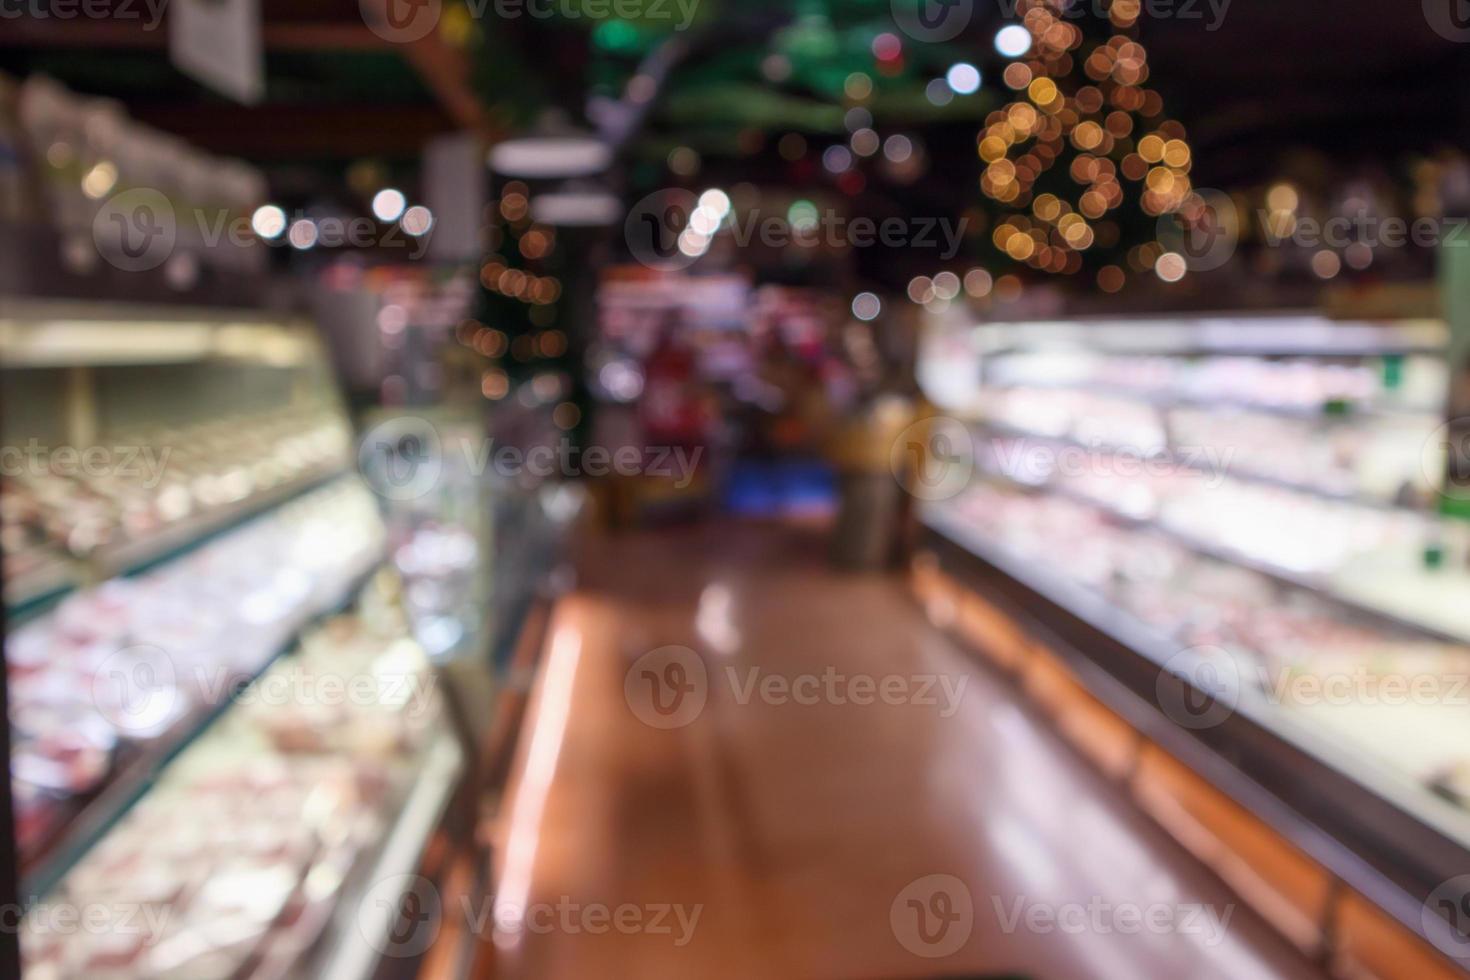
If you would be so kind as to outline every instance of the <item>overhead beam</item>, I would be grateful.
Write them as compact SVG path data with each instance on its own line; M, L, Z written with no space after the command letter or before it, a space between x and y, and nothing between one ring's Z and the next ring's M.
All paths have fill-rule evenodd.
M360 19L339 21L297 21L270 18L262 25L262 41L269 51L383 51L399 49L456 126L489 135L485 109L472 89L470 63L463 50L447 45L435 31L412 43L392 44L371 31ZM9 22L0 34L0 48L122 50L160 50L166 47L169 33L160 23L149 27L145 5L131 7L138 12L138 19L89 20L21 19Z
M217 104L201 105L130 105L130 114L139 121L177 135L211 152L263 161L345 160L363 156L416 157L430 138L461 127L438 107L408 106L313 104L268 104L249 107Z
M445 111L460 127L487 136L491 135L485 109L471 87L471 66L463 50L446 44L436 32L431 32L427 37L405 45L405 57L437 99Z
M161 24L149 26L147 8L140 4L130 9L137 11L138 19L87 20L21 19L6 22L5 30L0 32L0 48L43 49L110 49L157 50L167 47L169 31ZM359 21L268 22L262 26L262 42L267 49L286 51L365 51L387 49L389 44Z

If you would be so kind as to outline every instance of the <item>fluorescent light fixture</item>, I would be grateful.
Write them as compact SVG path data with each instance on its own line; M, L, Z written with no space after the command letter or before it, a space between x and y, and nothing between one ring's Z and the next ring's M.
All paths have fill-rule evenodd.
M617 197L605 191L593 189L576 190L570 189L550 192L533 196L530 207L533 219L539 223L562 227L603 227L616 224L623 219L623 205Z
M512 177L553 179L591 176L605 171L612 163L612 152L606 143L595 137L584 135L558 135L554 136L531 136L507 140L494 146L489 153L489 165L498 174Z

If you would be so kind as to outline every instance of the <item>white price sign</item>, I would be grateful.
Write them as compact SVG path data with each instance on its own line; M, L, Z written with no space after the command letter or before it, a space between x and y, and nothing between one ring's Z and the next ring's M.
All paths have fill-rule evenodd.
M168 13L171 60L179 69L218 91L243 103L252 104L260 101L264 93L264 73L261 31L260 0L171 0Z

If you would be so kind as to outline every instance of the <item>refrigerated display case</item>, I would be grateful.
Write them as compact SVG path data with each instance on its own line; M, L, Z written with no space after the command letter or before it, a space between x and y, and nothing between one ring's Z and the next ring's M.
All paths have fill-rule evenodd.
M1470 934L1455 912L1470 864L1470 525L1445 515L1447 329L1438 321L1336 322L1308 315L1107 319L949 327L929 338L920 372L943 414L919 434L941 478L921 485L923 542L914 579L934 615L1017 676L1068 736L1305 949L1351 975L1395 976L1394 958L1451 976L1470 963Z
M0 522L5 558L7 706L19 873L16 901L28 912L20 932L25 977L369 977L378 966L404 895L465 784L474 750L449 719L447 683L416 625L403 574L391 560L384 502L360 473L356 441L315 329L303 319L256 311L92 304L39 299L9 302L0 311L0 365L6 392ZM96 930L46 913L58 907L130 916Z

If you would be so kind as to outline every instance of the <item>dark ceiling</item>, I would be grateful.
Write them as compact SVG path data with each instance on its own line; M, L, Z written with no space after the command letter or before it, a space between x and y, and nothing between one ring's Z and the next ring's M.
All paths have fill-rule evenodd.
M355 0L263 0L267 93L263 105L239 106L183 75L169 62L167 29L147 30L140 20L8 20L0 30L0 70L21 76L41 70L78 91L120 99L133 116L215 152L245 157L260 162L346 160L365 155L414 158L428 136L475 122L438 91L461 58L431 38L421 47L389 45L367 29Z
M436 33L415 44L387 44L366 28L356 0L263 0L268 88L261 106L236 106L171 68L164 32L104 21L0 21L0 72L47 72L81 92L120 98L133 115L207 149L263 163L279 191L300 197L337 191L350 164L365 159L412 171L424 141L441 132L475 128L490 136L523 123L528 107L551 102L578 116L589 93L617 94L656 37L637 50L611 51L591 43L587 23L482 21L479 46L453 46ZM1231 190L1270 181L1294 160L1310 159L1317 171L1344 177L1358 170L1403 170L1408 158L1444 147L1470 148L1470 106L1462 79L1470 72L1470 46L1441 38L1414 0L1232 0L1219 15L1221 0L1145 0L1137 34L1151 56L1150 87L1163 94L1167 114L1186 124L1195 152L1195 185ZM778 94L753 71L784 25L802 23L794 4L765 0L703 0L704 23L690 33L703 46L670 76L645 136L648 181L667 182L661 147L699 130L716 146L722 130L729 154L704 149L708 181L820 182L820 166L787 167L775 151L776 137L795 126L780 113L841 104L841 93L789 84ZM921 95L912 120L900 113L890 118L923 136L933 157L930 175L904 188L872 184L856 204L867 213L959 213L976 203L975 120L996 103L982 99L968 117L927 116ZM975 0L969 29L945 47L927 48L906 40L908 72L929 71L959 57L975 60L992 80L1003 65L991 42L1011 0ZM846 41L893 29L889 0L827 0L800 4L801 16L825 9L830 35ZM734 40L736 19L754 30L758 43ZM735 151L736 136L758 134L754 150ZM812 145L843 138L840 129L813 133ZM932 257L875 257L884 270L896 258L932 265Z
M1142 36L1153 62L1153 83L1165 94L1171 113L1188 125L1205 181L1227 186L1267 176L1283 154L1304 148L1326 154L1348 166L1360 161L1381 161L1410 150L1429 151L1446 144L1464 147L1470 134L1470 113L1464 81L1470 45L1448 41L1433 31L1418 2L1371 0L1300 1L1234 0L1218 31L1206 31L1198 21L1158 20L1144 22Z
M1146 0L1144 9L1171 14L1141 17L1138 31L1153 64L1150 85L1163 93L1169 113L1187 125L1196 149L1200 183L1228 188L1268 178L1292 153L1316 153L1340 169L1470 142L1470 112L1463 82L1470 45L1448 41L1431 29L1420 3L1377 0L1232 0L1220 13L1218 0ZM356 0L263 0L268 80L266 104L250 108L232 104L177 72L166 59L166 33L110 21L6 20L0 28L0 69L16 75L45 70L79 91L120 98L135 116L209 149L266 163L319 162L335 168L360 157L412 160L429 135L457 128L503 129L522 93L515 84L475 85L475 56L432 36L417 45L388 45L365 28ZM525 20L481 24L487 38L511 42L566 108L578 112L580 96L593 86L585 29ZM967 33L946 47L997 68L990 42L1006 2L978 1ZM825 4L834 22L883 24L887 0L830 0ZM970 144L974 126L940 126L930 140ZM770 15L792 14L780 4L755 3ZM753 4L724 1L723 9L746 12ZM676 72L668 89L677 95L681 76Z

